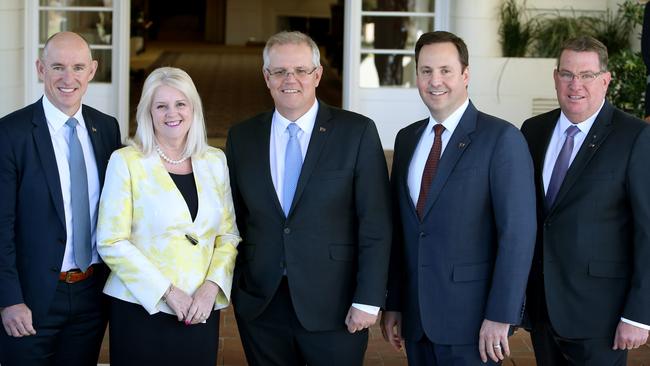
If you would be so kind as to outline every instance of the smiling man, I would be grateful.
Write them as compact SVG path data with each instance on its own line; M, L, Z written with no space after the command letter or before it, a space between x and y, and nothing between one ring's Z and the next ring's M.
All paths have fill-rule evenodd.
M368 340L368 327L375 323L379 309L384 303L391 231L388 175L384 155L374 123L364 116L327 106L316 98L316 89L323 73L318 46L307 36L298 32L281 32L269 38L263 52L263 74L276 108L238 124L229 131L226 149L238 226L243 240L240 245L232 294L238 326L249 365L301 366L306 365L361 365Z
M528 288L528 313L532 327L531 335L538 365L626 365L627 350L646 344L650 327L650 271L647 266L650 255L650 144L650 125L611 106L605 97L612 76L607 69L608 57L606 46L592 37L580 37L568 41L562 48L553 76L560 108L527 120L522 128L534 160L538 208L538 231L535 255Z
M385 338L398 350L404 340L409 365L466 365L495 364L509 354L508 334L511 326L520 322L535 238L535 202L532 164L525 141L518 130L507 122L478 111L469 99L467 89L470 77L468 50L463 40L449 32L438 31L423 34L416 43L415 50L417 84L421 98L430 111L430 116L401 130L396 138L391 179L394 203L394 238L391 256L387 302L381 325Z
M37 72L44 85L44 96L37 102L0 119L0 245L0 313L4 330L0 332L0 362L3 366L58 365L88 365L96 363L106 324L105 300L101 292L106 278L106 270L96 251L95 236L97 205L107 163L111 153L121 145L117 120L80 103L97 68L97 62L93 60L87 42L76 33L62 32L54 35L46 41L42 56L36 63Z

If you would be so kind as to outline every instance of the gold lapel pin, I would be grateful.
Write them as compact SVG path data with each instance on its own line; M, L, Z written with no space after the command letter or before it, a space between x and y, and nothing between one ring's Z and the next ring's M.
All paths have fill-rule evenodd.
M326 132L326 128L324 127L319 127L319 132Z

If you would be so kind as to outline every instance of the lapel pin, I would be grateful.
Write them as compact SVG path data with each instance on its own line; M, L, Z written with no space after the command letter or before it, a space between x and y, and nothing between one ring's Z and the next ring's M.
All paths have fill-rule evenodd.
M93 133L96 133L97 131L97 130L93 125L91 128Z
M594 148L597 146L593 143L591 143L587 146L590 148Z
M463 142L461 142L458 144L458 148L462 149L463 148L467 145Z
M319 127L319 132L326 132L326 128L324 127Z

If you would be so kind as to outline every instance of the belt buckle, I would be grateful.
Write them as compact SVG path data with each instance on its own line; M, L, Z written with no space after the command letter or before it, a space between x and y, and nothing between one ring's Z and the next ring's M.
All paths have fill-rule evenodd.
M69 284L74 283L73 279L72 278L73 275L77 273L75 272L67 271L66 274L64 282Z

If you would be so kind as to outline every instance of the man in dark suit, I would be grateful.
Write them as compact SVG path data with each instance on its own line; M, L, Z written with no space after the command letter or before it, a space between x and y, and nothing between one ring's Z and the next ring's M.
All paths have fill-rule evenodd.
M92 60L89 45L79 35L63 31L47 40L41 57L36 63L39 78L43 81L45 93L39 101L0 119L0 245L0 313L4 329L0 334L0 362L3 366L54 365L88 365L96 363L106 324L106 315L102 291L105 278L105 269L95 250L95 228L98 199L110 153L121 145L117 120L81 103L82 97L97 68L97 62Z
M522 134L510 123L478 111L469 100L467 89L469 80L468 51L462 39L448 32L439 31L422 34L415 47L417 82L420 95L430 112L430 117L402 129L396 137L391 179L394 204L394 234L386 309L382 321L383 336L398 350L404 339L409 365L478 365L484 362L498 362L509 354L508 338L510 326L519 323L523 308L525 288L532 258L535 235L535 202L532 163Z
M254 117L237 125L230 130L227 142L227 153L238 226L243 240L240 245L233 289L233 303L247 359L250 365L361 365L367 344L369 327L375 322L379 308L384 303L391 232L389 186L385 159L376 128L370 119L354 113L330 107L316 99L315 91L322 74L318 46L307 36L298 32L280 32L269 39L264 50L264 77L275 104L275 110Z
M650 128L643 122L613 107L605 98L611 76L607 69L607 49L602 43L592 37L580 37L566 42L558 58L557 68L553 73L560 108L527 120L522 128L534 161L538 208L538 232L533 265L529 282L527 308L532 327L531 335L538 365L625 365L628 350L646 343L650 321L650 271L648 264L650 253Z

